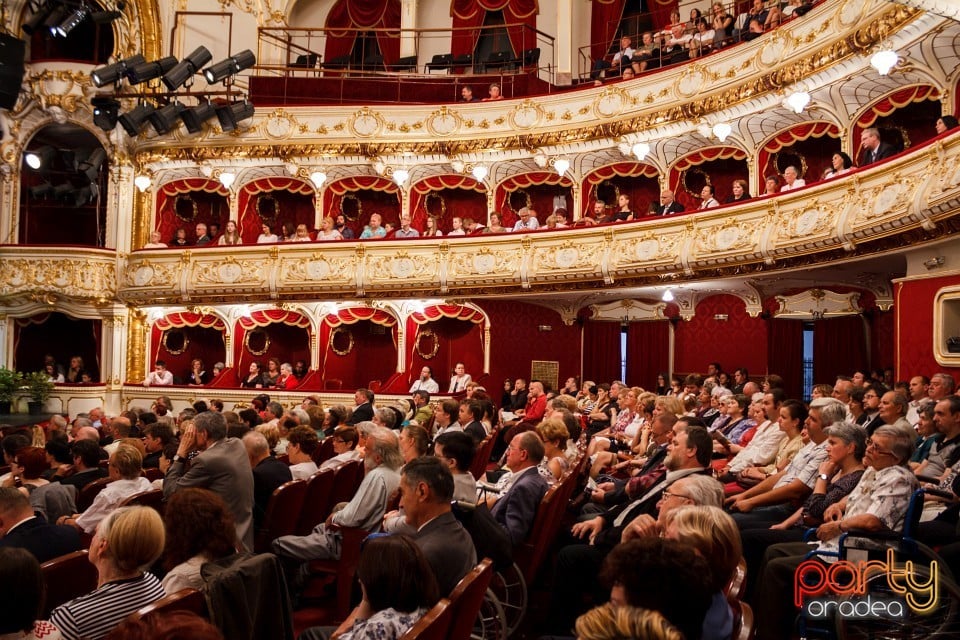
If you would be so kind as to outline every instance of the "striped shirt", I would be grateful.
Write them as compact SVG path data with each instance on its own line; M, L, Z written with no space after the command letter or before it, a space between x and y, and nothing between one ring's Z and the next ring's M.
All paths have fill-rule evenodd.
M115 581L107 583L88 594L81 596L54 609L49 619L60 631L65 639L70 640L88 639L96 640L105 636L128 615L165 596L165 591L156 577L149 573L144 573L139 577Z

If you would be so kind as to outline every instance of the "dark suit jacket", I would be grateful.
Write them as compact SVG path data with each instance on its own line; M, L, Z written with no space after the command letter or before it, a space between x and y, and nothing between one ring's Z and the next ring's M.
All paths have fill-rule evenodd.
M478 421L474 420L466 425L463 430L471 436L476 444L482 441L486 436L486 432L482 424Z
M451 512L446 512L424 525L415 535L415 542L419 546L435 574L441 594L446 598L457 584L477 563L477 556L473 542L469 534Z
M656 205L656 215L666 215L683 212L685 210L682 204L674 200L671 204L665 207L663 205L659 204Z
M860 166L862 167L887 158L894 155L895 151L894 147L888 143L881 142L876 150L875 155L873 155L868 151L864 151L861 156Z
M346 423L347 424L353 426L361 422L373 420L373 409L371 403L367 402L356 407L353 411L350 418Z
M108 476L108 470L103 468L99 468L85 470L58 480L62 484L76 487L78 491L93 481L94 481Z
M51 559L82 549L79 531L73 526L49 524L38 517L33 517L19 525L0 540L0 547L15 547L25 549L34 555L41 564Z
M503 526L515 547L523 542L531 529L540 503L548 487L546 481L539 473L535 467L529 467L523 471L504 495L496 502L491 510L491 514L498 523Z
M158 451L156 452L147 454L143 459L142 467L143 469L154 468L159 468L159 462L163 451Z
M260 462L252 469L254 486L254 509L253 513L255 530L259 530L263 522L271 495L281 485L293 479L289 466L271 455Z
M168 498L179 489L191 487L205 488L217 493L226 503L234 517L238 537L249 550L253 550L253 476L244 445L237 438L225 438L204 451L191 460L189 470L183 460L173 462L166 473L163 485L164 497Z

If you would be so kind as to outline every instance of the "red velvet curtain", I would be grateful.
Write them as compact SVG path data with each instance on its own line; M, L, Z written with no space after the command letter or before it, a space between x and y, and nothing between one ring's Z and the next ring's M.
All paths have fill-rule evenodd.
M536 18L539 12L538 0L451 0L450 11L453 21L452 51L454 55L472 54L478 41L487 11L502 11L505 23L519 26L508 27L507 31L514 54L519 55L522 51L537 47L536 30Z
M808 185L820 180L824 170L830 166L832 155L841 150L840 129L834 123L820 122L795 125L780 133L766 142L760 151L758 165L761 169L757 175L758 184L753 185L751 194L762 194L766 176L781 173L780 168L775 163L774 155L782 155L789 157L792 153L803 159L800 169L805 169L802 177ZM785 165L781 158L780 166Z
M619 379L621 375L621 327L618 322L600 321L587 321L584 326L583 351L583 377L601 383Z
M626 368L628 384L640 386L647 390L656 388L657 376L661 373L667 372L669 364L669 320L660 320L656 321L643 321L629 323L627 334Z
M276 177L278 178L260 178L244 185L238 193L239 227L242 243L253 244L261 233L261 227L264 222L257 210L258 198L267 191L276 201L277 216L270 224L274 233L280 236L283 224L288 222L296 226L302 223L310 229L315 228L314 189L310 184L296 178Z
M43 371L44 356L48 354L53 355L57 363L67 369L73 356L79 356L83 359L85 370L90 374L94 382L100 382L100 364L99 360L102 334L102 321L76 318L57 312L51 312L24 318L16 318L14 322L13 338L14 355L13 368L24 372Z
M399 57L400 40L399 35L401 9L400 0L338 0L328 14L325 26L328 30L324 55L324 61L351 54L357 32L352 29L392 29L396 31L377 31L377 39L381 54L386 64L395 63Z
M324 189L322 206L323 216L335 218L340 213L344 213L349 227L354 231L356 238L360 235L364 226L368 224L371 213L379 213L384 223L389 222L399 223L400 213L400 191L395 183L383 177L371 176L354 176L341 179L331 183Z
M538 220L542 226L547 217L553 213L555 196L563 196L566 200L566 206L568 213L568 220L572 221L575 203L572 198L572 181L567 177L562 177L552 172L534 172L512 176L497 186L495 198L495 210L500 213L502 224L508 227L512 226L517 220L516 212L523 206L533 206Z
M162 242L169 243L173 239L178 228L183 227L187 232L187 239L195 242L195 227L197 222L218 223L222 231L229 215L229 192L219 181L205 178L189 178L166 183L159 188L157 195L157 216L155 229L161 233ZM197 212L193 219L185 219L177 216L177 200L182 195L192 200ZM185 203L183 207L186 212L190 210L189 203Z
M748 179L747 153L732 147L712 147L699 150L685 156L670 169L669 186L675 193L675 199L685 206L687 211L698 209L700 205L699 190L695 193L688 192L684 187L684 171L701 172L708 176L715 189L716 200L722 202L731 195L732 182L736 179ZM697 182L691 178L691 183Z
M767 372L779 375L784 379L788 397L798 399L802 398L803 384L803 320L781 319L773 318L769 323L768 336L768 363Z
M581 191L581 215L592 214L596 199L606 198L605 202L610 212L617 210L617 199L614 194L614 187L617 192L630 196L631 205L635 213L644 214L648 209L651 201L659 202L659 193L658 170L651 165L637 162L622 162L601 167L588 174L584 180L584 187Z
M591 18L591 56L594 61L604 58L608 51L614 38L622 16L626 0L593 0Z
M487 221L487 209L485 187L472 177L455 175L441 175L427 178L416 183L411 188L409 209L412 213L412 226L422 232L426 227L426 219L428 215L436 218L438 228L446 235L452 228L452 218L455 216L463 218L469 217L477 221Z
M865 328L863 318L859 315L851 315L817 321L814 326L814 383L831 383L837 375L850 375L855 371L869 366L868 355L865 342Z

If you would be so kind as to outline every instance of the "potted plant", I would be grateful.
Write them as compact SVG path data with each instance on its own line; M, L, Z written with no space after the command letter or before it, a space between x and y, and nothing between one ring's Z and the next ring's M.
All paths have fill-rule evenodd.
M0 414L9 414L11 411L11 407L14 396L19 389L22 383L22 376L19 372L13 371L4 367L0 367Z
M47 373L38 371L23 375L24 386L30 399L28 403L28 413L31 415L37 415L41 413L43 408L55 387Z

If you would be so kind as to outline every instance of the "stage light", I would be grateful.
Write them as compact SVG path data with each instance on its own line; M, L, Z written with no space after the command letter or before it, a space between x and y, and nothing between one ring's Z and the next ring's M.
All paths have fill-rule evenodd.
M100 96L92 98L91 103L93 107L93 119L95 124L104 131L109 132L115 128L118 120L120 105L119 101L109 97Z
M37 8L36 12L32 14L30 18L21 25L21 29L27 34L32 36L37 30L42 27L45 21L54 10L55 6L52 2L50 3L45 3Z
M131 85L139 84L161 76L177 65L177 59L172 56L168 56L155 61L140 63L126 70L126 74Z
M144 56L140 54L135 55L106 66L96 69L91 72L91 78L95 86L99 88L105 85L117 83L126 75L129 69L135 66L146 62Z
M200 46L177 64L162 76L162 81L170 91L174 91L189 81L194 74L212 59L212 55L206 47Z
M233 75L251 67L256 63L256 59L252 51L248 49L234 55L205 69L203 73L208 83L213 84L217 83Z
M178 127L181 113L186 109L180 102L173 102L153 112L149 117L150 122L158 134L165 134Z
M205 122L215 116L215 108L209 103L203 103L195 107L186 109L179 114L184 123L189 133L197 133L201 131Z
M25 156L25 163L32 169L37 170L41 168L49 168L50 163L58 151L51 146L47 145L32 151L27 152Z
M245 101L241 102L237 102L227 105L216 107L216 114L221 126L223 132L229 132L235 130L238 122L249 118L254 115L255 109L251 103Z
M131 137L136 137L142 130L145 126L148 119L155 109L152 105L146 104L140 104L128 113L119 116L118 120L121 125Z
M55 186L53 190L53 197L58 200L66 200L75 198L76 191L72 184L68 182Z
M106 158L106 152L101 146L92 151L87 159L82 162L78 163L78 171L83 172L91 182L95 182L98 177L100 169Z
M68 8L62 5L54 7L52 11L47 16L43 23L43 28L53 34L55 34L55 30L68 15Z
M74 204L76 207L80 207L93 201L95 198L93 191L90 186L84 186L74 192Z
M120 18L126 3L121 1L116 4L116 9L112 10L102 10L91 12L91 20L96 24L108 24Z
M89 16L89 9L84 5L82 5L75 9L58 25L51 30L54 36L66 37L84 20Z

